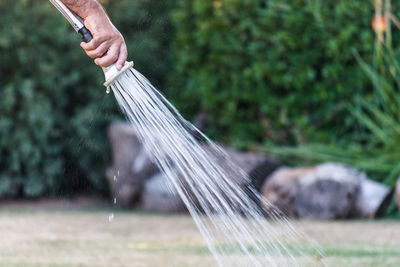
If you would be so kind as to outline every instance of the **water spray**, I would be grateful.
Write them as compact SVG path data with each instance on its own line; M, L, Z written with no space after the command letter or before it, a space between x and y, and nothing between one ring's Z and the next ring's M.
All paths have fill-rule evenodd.
M258 192L252 187L248 176L230 157L226 152L180 115L178 111L142 74L133 68L133 62L125 62L124 66L119 72L113 64L103 69L107 90L112 90L121 109L130 123L135 126L135 132L149 155L185 204L203 237L210 251L214 256L219 266L239 267L246 266L253 267L272 266L324 266L318 245L310 244L308 238L300 232L296 231L290 222ZM93 38L81 19L58 0L49 0L64 16L76 31L81 34L83 42L90 42ZM256 204L261 203L268 213L269 221L263 212ZM114 218L111 213L109 220Z
M49 0L67 20L71 25L75 31L81 35L83 42L87 43L91 41L93 37L90 31L86 28L82 19L67 7L59 0ZM126 61L123 67L119 71L115 66L115 64L111 64L110 66L102 68L104 73L105 79L104 85L107 89L107 93L110 91L109 87L119 76L132 67L134 64L131 60L130 62Z

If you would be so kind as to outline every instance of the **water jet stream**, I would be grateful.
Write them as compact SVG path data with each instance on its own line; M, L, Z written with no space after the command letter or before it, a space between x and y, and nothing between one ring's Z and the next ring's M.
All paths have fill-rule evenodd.
M173 187L182 199L204 238L211 252L220 266L324 266L322 254L318 246L306 236L294 228L287 218L251 186L247 174L234 164L225 152L189 122L185 120L167 99L141 74L137 70L130 68L118 77L110 86L122 111L135 128L138 136L148 153L166 176ZM259 206L268 207L263 210Z

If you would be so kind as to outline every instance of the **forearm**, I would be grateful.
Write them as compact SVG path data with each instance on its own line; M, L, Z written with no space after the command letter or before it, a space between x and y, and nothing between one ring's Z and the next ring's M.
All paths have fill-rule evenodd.
M85 20L88 16L96 15L94 16L104 16L108 17L105 11L101 5L97 0L61 0L65 5L80 17Z

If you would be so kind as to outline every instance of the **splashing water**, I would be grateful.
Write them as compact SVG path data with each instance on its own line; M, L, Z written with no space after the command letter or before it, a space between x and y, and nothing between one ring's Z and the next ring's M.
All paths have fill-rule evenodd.
M291 223L250 185L249 178L240 168L231 161L225 152L180 115L178 111L150 83L147 79L136 70L132 68L124 73L110 86L121 108L129 121L135 126L137 134L148 153L168 178L169 182L179 194L199 229L219 266L306 266L320 266L325 264L319 260L323 258L318 246L301 233L295 230Z

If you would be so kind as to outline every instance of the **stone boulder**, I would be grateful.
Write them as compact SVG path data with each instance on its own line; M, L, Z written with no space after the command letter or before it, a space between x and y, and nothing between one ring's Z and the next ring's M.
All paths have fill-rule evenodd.
M268 200L268 202L263 203L263 207L266 212L271 211L273 205L285 214L289 216L295 216L294 202L296 195L298 191L299 183L299 178L307 173L311 172L315 168L293 168L281 167L268 177L263 185L261 190L261 194Z
M166 213L176 212L180 212L185 210L185 206L178 193L174 187L169 183L168 178L164 174L158 173L149 179L145 181L142 195L141 204L140 206L142 210L149 211L154 211Z
M158 209L155 204L164 202L163 197L172 199L178 195L174 194L170 195L159 190L166 182L167 177L158 175L159 171L158 168L152 161L141 144L136 134L135 129L131 124L123 123L114 123L109 128L108 135L111 146L113 160L112 165L107 171L107 177L110 185L112 198L117 198L117 202L122 207L137 207L146 210L173 211L181 209L171 204L160 205ZM278 161L261 153L247 152L241 152L225 146L221 146L203 145L209 157L214 158L222 168L233 170L230 178L245 189L252 188L260 190L265 178L279 167L281 166ZM248 177L243 176L237 171L236 167L240 167ZM149 200L152 196L155 197L154 201ZM196 202L195 196L191 196L194 200ZM255 191L247 190L250 193ZM186 189L190 194L190 189ZM166 206L171 207L176 208L166 208ZM230 168L233 164L234 168Z
M332 219L337 219L355 217L374 217L380 215L387 205L391 193L390 188L381 184L372 181L367 178L365 174L347 166L335 163L325 163L314 167L306 168L281 168L270 176L266 181L261 191L264 197L273 205L277 207L287 215L303 218ZM267 211L272 208L267 202L263 207Z
M228 164L233 164L243 170L246 175L248 179L236 173L232 173L232 179L236 182L246 187L250 183L257 191L261 191L260 190L267 176L268 176L281 166L280 162L274 158L273 158L261 153L249 152L242 152L231 148L226 146L219 145L218 148L222 150L222 153L215 151L215 149L209 146L205 149L210 153L217 153L217 163L225 169L230 169Z
M140 198L144 183L145 180L150 177L158 171L157 167L151 160L145 151L136 135L134 128L130 124L124 123L115 123L110 126L108 133L108 137L111 145L112 155L112 166L107 171L107 176L110 186L112 198L117 198L119 204L123 207L127 207L135 205Z
M218 148L222 150L227 156L227 158L223 157L220 157L220 153L217 150L216 152L214 147L209 145L205 145L205 149L210 153L217 152L218 156L217 156L219 164L224 167L227 167L228 162L225 160L229 159L242 169L247 174L251 181L245 181L245 183L250 183L258 191L260 191L266 177L281 166L281 163L276 159L268 156L262 153L248 152L241 152L237 150L222 145L218 145ZM193 124L198 130L203 131L208 128L208 114L203 111L196 115L194 119ZM199 140L204 140L203 136L199 136L198 132L194 131L192 134ZM238 181L236 182L243 183L243 181Z
M277 160L260 153L248 152L243 152L224 146L203 145L203 147L207 153L207 157L216 162L227 174L228 179L234 184L238 185L256 204L260 204L259 201L258 195L255 194L257 188L257 184L263 184L265 178L281 165ZM185 188L185 192L190 195L189 197L198 210L203 210L200 204L201 201L198 198L199 193L195 193L189 185L185 181L181 181ZM218 187L216 189L219 195L227 201L228 205L231 204L232 196L228 194L223 187ZM217 184L218 182L218 175L214 178ZM199 186L194 185L196 189Z
M393 191L389 186L368 179L366 175L363 175L361 178L360 188L355 208L353 212L353 217L370 218L374 218L383 216L386 210L392 201Z
M296 195L294 202L294 208L297 216L302 218L337 219L350 217L353 208L357 200L360 184L361 174L355 170L339 164L328 163L319 165L311 172L306 173L299 181L300 185L299 190Z

